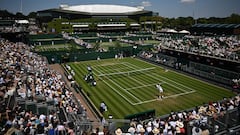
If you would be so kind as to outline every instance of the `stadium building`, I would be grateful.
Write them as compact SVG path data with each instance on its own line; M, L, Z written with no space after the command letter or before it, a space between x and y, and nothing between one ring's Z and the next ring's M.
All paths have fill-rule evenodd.
M60 5L60 7L51 9L43 10L37 12L38 19L41 24L47 23L53 20L54 19L67 19L64 21L60 21L61 25L65 25L63 29L68 29L70 28L74 30L72 31L88 31L92 29L100 31L103 30L124 30L129 28L132 29L139 29L142 23L139 23L141 17L149 17L158 16L158 14L151 11L145 10L144 7L134 7L119 5L94 4L92 5L77 5L73 6L65 5ZM160 22L153 21L153 23L158 23ZM80 20L85 20L83 21L78 21ZM149 20L145 20L148 21L149 23Z
M192 31L190 32L196 34L201 35L205 34L206 35L239 35L240 33L240 24L195 24L191 27L190 31Z

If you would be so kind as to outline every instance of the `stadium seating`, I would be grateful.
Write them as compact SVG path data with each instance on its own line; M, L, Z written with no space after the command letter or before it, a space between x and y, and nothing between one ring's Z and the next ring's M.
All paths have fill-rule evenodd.
M66 112L71 112L75 115L79 113L79 109L81 108L73 96L71 92L66 85L64 81L62 81L62 76L58 73L49 69L46 61L42 57L37 55L30 52L30 48L26 45L22 43L13 43L3 39L0 39L0 44L2 52L0 56L1 60L0 62L1 64L0 68L2 73L1 80L0 88L1 92L1 104L3 104L1 112L1 119L0 123L1 127L1 134L13 132L18 133L29 134L46 133L49 131L41 129L54 129L54 132L62 132L64 134L73 130L65 126L64 122L68 122L68 115ZM86 117L82 117L81 120L85 121ZM13 62L12 59L16 59L16 63ZM70 107L73 110L69 110ZM3 74L8 73L5 75Z
M77 133L94 133L86 130L92 130L92 126L86 115L86 111L71 93L71 92L62 79L61 75L58 73L49 69L46 61L42 57L30 52L30 48L26 45L22 43L12 43L3 39L0 39L0 44L2 53L0 55L1 72L6 75L1 76L2 80L0 86L1 109L0 126L4 128L1 129L1 133L13 132L18 133L20 132L25 134L46 133L54 129L54 131L62 134L66 134L72 130ZM240 96L238 95L231 98L226 98L221 101L210 103L188 110L184 110L180 112L172 112L164 117L156 118L152 116L153 110L148 113L140 113L131 118L132 122L127 126L134 129L134 133L141 133L143 132L147 134L151 133L162 134L160 133L192 134L193 132L197 132L196 128L198 128L198 132L208 132L212 134L219 133L228 133L229 128L234 131L239 132L240 119L234 119L239 117ZM160 56L167 60L166 64L170 66L175 66L173 65L177 60L171 57ZM144 52L144 58L152 58L151 54ZM135 116L145 116L140 121L135 119ZM180 46L168 46L177 49ZM131 133L130 130L124 130L122 131ZM10 70L8 70L14 68L14 72L9 72ZM12 59L16 59L17 63L13 62ZM75 130L74 123L76 127L81 128ZM223 71L222 75L228 76ZM169 45L167 39L166 41L167 46ZM10 89L10 86L15 89ZM85 125L82 123L86 122ZM197 68L202 68L201 66ZM45 128L46 130L41 130Z

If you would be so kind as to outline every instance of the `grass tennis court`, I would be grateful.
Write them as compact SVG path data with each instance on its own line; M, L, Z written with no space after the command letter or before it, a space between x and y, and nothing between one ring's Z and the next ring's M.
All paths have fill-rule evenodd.
M41 52L44 51L62 51L71 50L72 47L73 49L73 47L77 49L79 49L83 48L83 47L75 45L74 45L67 43L65 44L61 44L49 45L51 44L47 45L35 46L34 50L35 48L35 51Z
M170 70L166 70L160 67L135 58L126 58L122 59L109 59L97 61L87 61L76 63L69 63L69 64L76 74L75 79L83 88L97 108L99 108L102 101L104 101L108 107L108 111L103 113L106 118L110 113L115 118L123 118L128 115L153 109L155 109L157 116L168 114L172 111L178 111L190 108L207 103L210 101L215 101L223 99L223 97L230 97L234 95L232 92L223 88L183 75ZM97 82L97 86L92 86L83 80L84 77L87 73L87 65L91 65L94 75L94 77ZM155 86L160 83L164 91L164 97L162 101L158 99L159 92Z

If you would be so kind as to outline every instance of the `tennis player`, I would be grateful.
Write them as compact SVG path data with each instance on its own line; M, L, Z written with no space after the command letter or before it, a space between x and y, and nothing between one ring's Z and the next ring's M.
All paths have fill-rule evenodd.
M163 98L163 88L162 88L160 83L156 85L157 89L159 90L159 94L158 98L161 99Z

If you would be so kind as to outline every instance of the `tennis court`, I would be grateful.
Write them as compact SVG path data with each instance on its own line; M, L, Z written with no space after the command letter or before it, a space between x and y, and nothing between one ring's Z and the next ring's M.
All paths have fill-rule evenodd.
M161 84L164 90L164 99L178 96L188 94L195 92L195 90L165 77L161 76L161 74L157 74L155 71L155 67L144 68L138 67L135 65L128 62L119 62L117 63L106 64L102 64L95 66L93 66L93 70L95 71L95 75L103 82L108 86L120 96L132 105L137 105L155 101L160 99L156 98L158 97L159 92L156 88L156 84ZM146 96L139 96L139 92L143 92L145 91L152 91ZM128 86L121 82L124 81L128 82Z
M208 102L221 100L225 97L230 97L234 95L231 91L225 89L199 80L173 71L169 69L167 70L159 66L134 58L126 58L122 59L110 59L86 61L67 63L75 73L75 81L80 84L83 89L83 91L89 98L97 109L100 105L100 103L104 101L108 108L108 111L103 114L106 118L111 114L115 118L124 118L125 116L154 109L157 116L161 115L168 114L172 111L178 111L191 108ZM84 77L88 72L87 68L89 65L92 67L93 75L97 85L93 86L85 81ZM159 95L159 91L155 86L160 83L163 90L163 97L161 101L158 97Z

